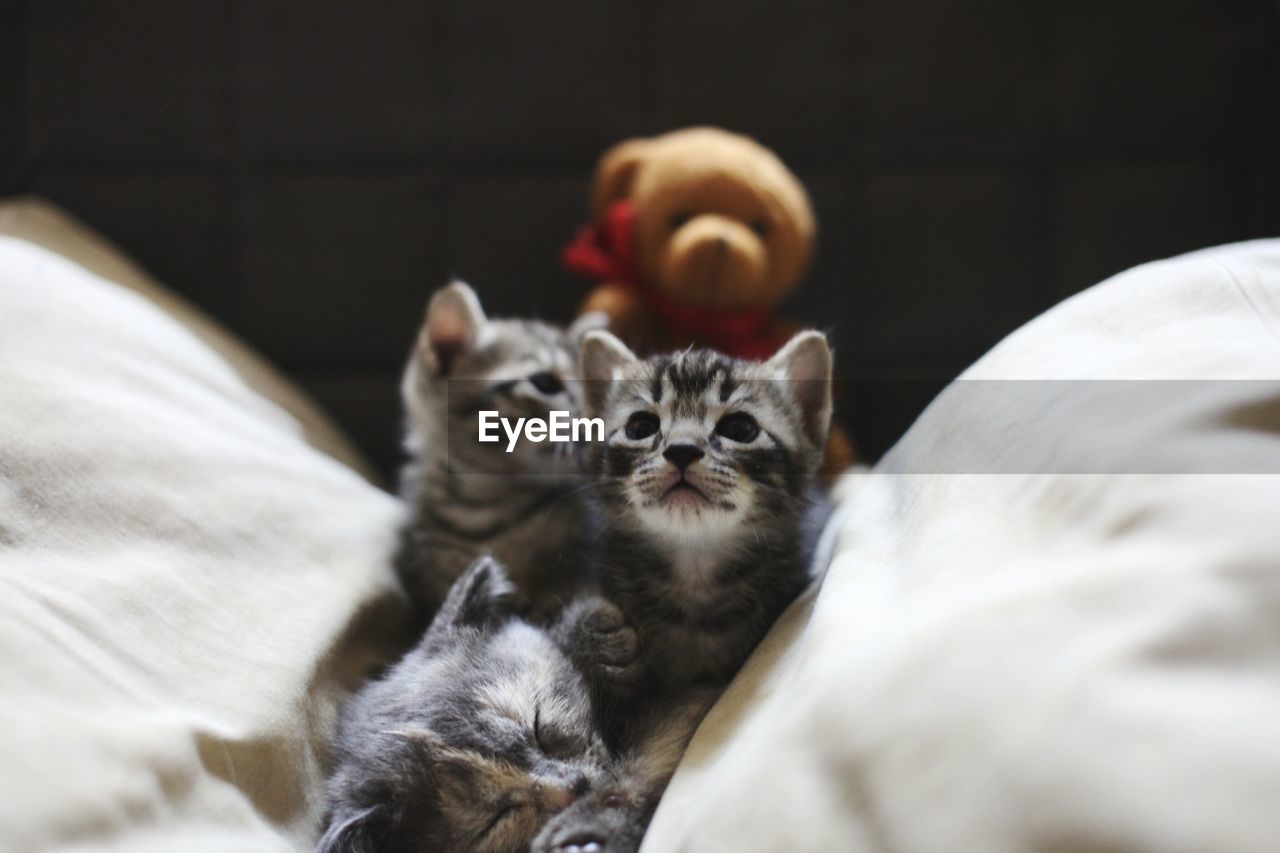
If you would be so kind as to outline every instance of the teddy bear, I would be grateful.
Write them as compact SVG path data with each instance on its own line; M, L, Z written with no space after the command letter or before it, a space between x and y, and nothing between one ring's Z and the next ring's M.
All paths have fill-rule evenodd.
M600 282L583 304L583 312L603 311L613 331L641 351L671 350L697 343L738 357L765 358L782 345L796 327L784 327L774 319L774 307L797 286L811 259L815 233L814 213L804 187L775 154L750 138L716 128L700 127L621 142L600 159L591 190L592 225L582 229L562 257L569 270Z
M762 359L773 355L799 327L778 321L774 308L797 286L812 259L816 228L814 213L805 187L773 152L747 136L712 127L695 127L619 143L605 153L598 164L590 192L591 224L580 229L561 257L568 270L598 283L581 306L582 313L603 312L614 332L640 352L668 351L693 345L710 347L737 358ZM834 429L825 470L839 470L852 460L852 447L842 430Z

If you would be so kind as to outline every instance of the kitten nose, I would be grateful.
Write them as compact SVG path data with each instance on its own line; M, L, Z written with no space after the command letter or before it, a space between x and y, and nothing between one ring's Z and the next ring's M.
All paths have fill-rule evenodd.
M558 784L549 784L545 783L538 786L538 792L542 807L553 813L561 811L574 803L580 796L576 791Z
M705 455L702 450L692 445L681 444L668 446L662 455L680 470L683 471L696 461L700 459Z

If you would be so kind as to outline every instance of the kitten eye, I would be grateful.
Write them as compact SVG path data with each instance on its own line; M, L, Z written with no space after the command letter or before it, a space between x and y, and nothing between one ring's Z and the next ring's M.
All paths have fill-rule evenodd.
M676 231L689 222L692 217L688 212L682 211L674 213L670 218L669 223L671 231Z
M500 807L480 835L488 835L498 828L504 821L520 812L527 804L523 802L510 802Z
M563 391L565 386L561 380L553 374L548 372L538 372L528 377L528 381L541 393L548 395L554 395Z
M739 412L727 415L720 419L715 428L716 433L732 441L740 443L750 443L759 435L760 429L755 420L748 414Z
M660 424L659 418L655 414L645 411L638 411L631 414L625 426L625 434L628 439L638 440L650 437L658 432Z

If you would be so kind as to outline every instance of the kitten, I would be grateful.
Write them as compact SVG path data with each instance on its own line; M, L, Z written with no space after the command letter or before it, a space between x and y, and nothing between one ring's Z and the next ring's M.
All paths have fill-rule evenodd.
M535 597L535 613L552 613L580 580L584 509L579 462L570 444L521 442L508 454L506 440L485 444L478 440L480 410L497 410L503 418L546 417L552 409L578 414L577 341L587 331L602 324L603 315L587 315L567 331L536 321L488 319L471 287L456 281L432 296L423 327L401 383L408 424L406 446L410 459L401 476L401 490L412 516L403 533L397 569L424 622L439 605L451 584L476 557L490 553L505 565L521 592Z
M694 688L681 692L677 697L652 701L630 720L624 739L627 745L624 751L611 761L603 776L590 793L551 818L531 845L531 853L629 853L638 849L662 795L700 721L721 692L713 688Z
M518 593L499 563L482 557L456 582L419 645L379 680L366 686L347 706L336 740L335 771L329 783L329 825L317 848L322 853L360 853L433 850L524 851L549 817L593 790L606 770L608 754L594 726L588 690L582 674L555 642L555 632L530 625L513 613ZM555 629L566 642L596 644L595 626L617 624L617 613L606 612L602 621L585 599Z
M615 337L598 331L584 341L582 360L587 414L605 418L605 443L592 452L599 502L607 520L600 571L603 590L625 613L625 625L608 635L616 648L633 639L634 656L616 655L611 665L587 668L604 734L619 753L595 791L551 819L532 845L534 853L628 853L638 848L657 804L702 716L778 616L807 584L809 512L812 478L822 458L831 411L831 354L822 334L801 332L767 363L746 363L703 350L640 361ZM619 616L605 610L611 625Z
M695 683L725 685L775 620L808 582L807 514L831 416L831 354L823 334L800 332L767 362L743 362L702 349L641 361L607 331L588 334L581 357L586 412L605 420L605 442L589 446L598 502L606 521L598 570L604 594L618 605L639 634L643 680L662 693Z

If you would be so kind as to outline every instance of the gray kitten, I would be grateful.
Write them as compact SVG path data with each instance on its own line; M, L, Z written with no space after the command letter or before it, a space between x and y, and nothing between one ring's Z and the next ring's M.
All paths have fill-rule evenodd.
M508 454L506 439L488 444L478 441L479 411L496 410L504 417L546 417L552 409L578 414L577 342L583 333L602 324L601 315L587 315L567 331L537 321L489 319L471 287L457 281L434 294L401 385L408 425L406 446L411 459L402 473L401 492L413 515L403 533L398 565L401 579L422 616L430 617L455 579L481 554L492 554L503 563L522 592L534 597L538 613L553 613L580 583L584 509L579 462L570 444L521 442Z
M721 692L713 688L690 688L671 698L660 698L647 702L629 717L622 738L626 748L611 760L602 777L591 792L551 818L532 844L531 853L629 853L638 849L661 797L699 723Z
M605 418L605 442L591 451L599 504L607 519L599 574L604 593L620 607L636 637L636 656L621 666L598 666L588 671L605 733L620 753L596 791L549 821L532 848L539 853L621 853L637 849L659 799L701 717L780 614L807 585L812 478L820 462L831 413L831 355L824 336L814 332L799 333L777 355L763 363L737 361L709 351L691 351L640 361L615 337L601 331L586 337L582 358L587 413Z
M336 742L335 770L329 784L329 823L317 849L323 853L392 853L429 850L524 851L550 817L596 789L608 767L608 753L596 730L586 681L561 644L570 650L607 647L621 622L618 612L600 600L581 599L552 629L536 628L515 615L516 589L497 561L483 557L456 582L419 645L379 680L366 686L346 708Z
M641 361L608 332L592 332L583 344L582 361L587 414L605 418L605 442L589 446L598 502L606 520L599 571L604 594L620 606L639 634L645 681L664 693L695 683L726 684L777 617L808 583L807 520L831 415L831 354L824 336L814 331L797 334L768 362L743 362L702 349Z

